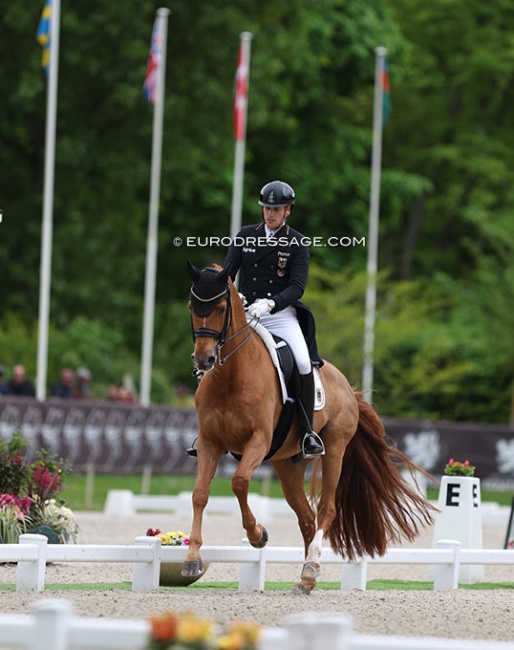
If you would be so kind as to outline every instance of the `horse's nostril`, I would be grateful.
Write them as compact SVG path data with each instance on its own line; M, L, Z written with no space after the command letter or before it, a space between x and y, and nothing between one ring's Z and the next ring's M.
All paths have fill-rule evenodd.
M208 358L208 365L210 366L214 366L215 362L215 356L211 356L209 357Z

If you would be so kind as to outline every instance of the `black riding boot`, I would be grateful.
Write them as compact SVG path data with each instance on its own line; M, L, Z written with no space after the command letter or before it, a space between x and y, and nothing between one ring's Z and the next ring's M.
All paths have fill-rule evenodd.
M325 451L323 443L319 435L313 431L312 427L314 411L314 378L312 370L309 374L300 376L299 389L299 402L297 411L300 435L302 454L304 458L310 458L324 455Z

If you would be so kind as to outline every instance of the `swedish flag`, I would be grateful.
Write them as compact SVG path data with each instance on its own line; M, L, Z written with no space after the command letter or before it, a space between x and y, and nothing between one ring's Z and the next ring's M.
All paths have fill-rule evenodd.
M50 58L50 48L51 44L50 40L51 20L51 8L52 0L46 0L38 27L36 35L37 40L43 48L42 53L42 67L48 75L48 73Z

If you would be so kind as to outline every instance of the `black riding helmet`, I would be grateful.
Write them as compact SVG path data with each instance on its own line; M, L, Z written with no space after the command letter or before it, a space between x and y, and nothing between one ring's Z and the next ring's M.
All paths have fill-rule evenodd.
M280 181L274 181L267 184L260 190L259 205L266 207L283 207L290 205L292 210L295 203L295 193L292 187L287 183Z

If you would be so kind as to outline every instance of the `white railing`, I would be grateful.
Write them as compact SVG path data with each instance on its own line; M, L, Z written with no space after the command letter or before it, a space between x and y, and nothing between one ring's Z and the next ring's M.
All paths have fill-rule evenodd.
M148 646L150 626L147 620L132 620L81 618L74 616L71 603L65 599L41 600L34 604L31 615L0 615L0 647L21 648L28 650L128 650L143 650ZM504 642L466 639L462 640L425 637L411 637L363 635L354 632L352 618L346 615L334 612L301 612L286 618L280 628L264 628L257 650L282 650L287 647L296 650L388 650L514 650L514 642Z
M135 494L129 490L108 490L103 513L111 517L130 517L141 511L164 512L172 512L182 516L190 516L192 509L192 492L182 492L177 495L143 495ZM294 517L293 511L283 498L275 498L255 493L249 493L248 498L250 507L259 521L265 524L271 519L290 516ZM510 508L494 502L481 502L481 518L484 525L507 525L509 520ZM210 496L205 510L206 514L219 514L240 516L239 504L235 496Z
M20 544L0 545L0 562L17 562L16 587L17 592L43 592L45 584L46 562L96 562L129 563L133 565L132 591L150 591L159 588L160 562L184 562L187 547L162 547L160 539L155 537L137 537L132 545L48 545L46 536L31 534L20 536ZM514 565L514 554L513 550L463 549L458 541L451 540L440 540L435 549L389 549L382 557L364 558L352 563L347 562L329 548L322 548L320 562L341 565L341 590L366 589L368 564L423 564L432 566L434 590L457 589L460 565L491 564ZM304 559L303 547L266 547L262 549L252 548L246 539L241 546L220 547L208 546L202 547L202 559L209 563L240 563L239 591L264 590L267 565L272 563L287 564L301 564Z
M129 490L108 490L103 512L105 515L117 517L124 516L132 516L138 512L149 511L173 512L185 516L190 516L192 509L192 492L182 492L177 495L143 495L135 494ZM248 500L251 508L258 520L265 523L273 517L290 516L294 514L284 498L273 498L255 493L249 493ZM210 496L205 510L206 514L219 514L239 516L240 512L239 504L235 496Z

